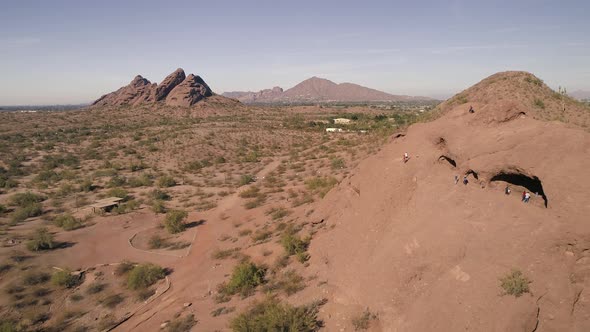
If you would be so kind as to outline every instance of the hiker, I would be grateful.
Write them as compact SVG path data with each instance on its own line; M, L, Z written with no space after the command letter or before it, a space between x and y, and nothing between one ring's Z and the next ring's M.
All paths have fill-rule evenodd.
M407 152L404 153L403 161L404 159L404 163L405 163L409 160L409 156Z
M466 185L467 185L469 181L468 182L467 176L464 176L463 179L463 184Z
M458 175L455 175L454 178L455 184L457 184L459 180L459 179Z
M506 186L505 190L505 194L508 195L510 195L511 191L510 187L508 186Z
M469 113L474 113L474 110L472 106L470 104Z
M531 196L529 192L526 192L525 195L524 199L524 203L528 203L530 199Z
M524 203L526 195L526 191L523 191L522 196L522 200Z

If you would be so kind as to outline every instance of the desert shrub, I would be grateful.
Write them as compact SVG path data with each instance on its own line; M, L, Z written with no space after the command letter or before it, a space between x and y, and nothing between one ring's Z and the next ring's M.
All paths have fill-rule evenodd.
M67 269L63 270L60 270L54 273L52 276L51 280L54 285L67 288L71 288L74 287L78 285L80 280L78 276L72 275L71 271Z
M372 313L367 309L363 312L363 313L351 319L351 322L355 331L365 330L369 329L371 321L377 319L377 315Z
M212 311L211 314L212 317L215 317L233 312L234 310L235 312L235 307L226 307L222 306Z
M179 317L169 322L169 323L166 327L166 331L171 332L189 332L196 323L195 319L193 314L189 314L183 318Z
M219 156L215 158L214 163L219 164L226 163L226 159L223 156Z
M506 294L511 295L518 297L524 294L529 292L529 284L532 282L527 278L525 277L523 273L519 270L514 269L508 274L500 279L500 285Z
M7 210L6 206L5 206L1 204L0 205L0 215L1 215L7 211Z
M297 255L298 259L302 260L306 260L306 255L306 251L309 245L311 238L309 237L302 239L298 236L296 231L291 224L289 225L281 237L281 244L285 250L288 255Z
M532 84L539 86L541 86L543 83L544 82L540 79L534 76L530 75L530 76L525 77L525 81Z
M67 231L75 230L84 226L82 222L78 219L69 214L64 214L59 216L55 217L53 221L55 225L62 228Z
M23 331L15 321L2 318L1 320L0 318L0 332L16 332Z
M255 242L261 242L267 240L272 234L272 232L268 230L257 230L252 236L252 240Z
M239 182L239 186L243 186L251 183L254 182L254 176L250 174L245 174L241 176Z
M77 302L82 300L85 298L82 295L78 294L74 294L70 296L70 299L75 302Z
M155 290L151 288L148 288L140 290L137 293L137 297L140 301L144 301L148 299L155 294Z
M167 247L170 245L167 241L167 240L156 234L154 234L154 235L150 237L148 244L148 245L150 249L158 249Z
M126 184L127 182L126 178L122 176L116 175L112 177L111 178L107 183L107 187L112 188L120 187Z
M259 194L256 198L248 201L244 204L244 207L247 209L252 209L261 206L266 201L267 197L267 195L265 194Z
M240 250L237 248L232 248L230 249L224 250L218 249L213 252L212 257L214 259L225 259L231 257L237 252Z
M132 199L125 203L119 204L110 211L114 214L123 214L136 210L140 207L140 202L136 200Z
M127 199L128 197L128 193L125 189L121 188L111 188L107 193L108 196L116 197L124 199Z
M162 200L166 201L171 199L171 196L166 192L159 189L155 189L151 191L150 190L149 195L150 197L155 200Z
M132 262L126 261L124 261L117 265L117 266L114 271L116 276L119 276L127 274L130 271L134 268L134 264Z
M341 158L334 158L333 160L332 158L331 165L332 169L341 169L345 167L345 163L343 159Z
M166 229L169 233L174 234L184 231L186 227L183 221L187 218L188 214L186 211L178 210L172 210L166 213L166 217L164 223Z
M44 196L30 192L26 192L24 193L18 193L11 196L9 201L12 206L24 207L30 205L30 204L39 203L45 200L46 199Z
M266 214L271 216L272 220L276 220L281 219L290 214L292 212L282 207L277 207L279 208L273 208L267 211L266 210Z
M243 261L234 267L229 282L221 284L219 288L220 293L226 294L230 296L239 293L243 296L247 296L253 293L254 289L259 285L263 283L266 270L265 268L257 265L249 261Z
M238 236L242 237L245 236L249 235L253 232L252 231L251 229L243 229L238 232Z
M149 263L136 265L128 274L127 279L127 287L133 290L138 290L147 288L155 283L159 280L165 277L165 273L164 269L156 265Z
M23 277L23 282L24 284L29 286L41 284L45 283L50 280L51 276L48 274L44 272L36 271L30 271L26 273L25 273Z
M53 249L55 247L55 243L53 239L53 235L49 232L47 228L43 227L37 229L31 234L31 238L26 245L29 250L33 251L37 251Z
M106 296L99 301L100 304L108 308L113 309L118 306L118 305L124 301L124 297L120 294L116 293L118 294L114 294Z
M154 200L152 203L151 207L153 212L159 214L161 214L166 213L167 209L163 201L161 200Z
M86 290L86 293L89 294L96 294L102 292L107 286L107 284L94 281L96 282L91 283Z
M177 184L174 178L168 175L164 175L159 178L157 184L160 187L172 187L176 185Z
M542 109L545 109L545 105L543 101L540 99L535 99L534 102L534 106Z
M79 191L82 192L90 192L94 190L95 188L95 187L90 179L86 179L82 181L82 182L79 186Z
M134 187L147 187L152 186L153 182L151 178L148 174L142 174L141 176L137 177L131 177L128 181L129 186Z
M288 270L277 277L266 285L265 290L268 291L282 290L287 296L289 296L305 288L304 278L298 274L293 270Z
M305 180L306 187L311 191L318 194L320 197L324 197L337 183L336 179L332 177L316 177Z
M253 198L257 197L260 193L260 189L258 187L254 186L253 186L241 192L240 192L239 196L242 198Z
M288 304L281 303L277 298L268 298L262 302L255 303L243 313L232 319L230 325L231 329L236 332L259 331L293 331L310 332L319 330L322 325L322 321L318 320L319 304L315 303L308 305L295 307Z
M12 213L11 218L11 223L14 224L25 221L27 218L39 216L43 213L42 206L40 203L30 203L26 205L19 207Z

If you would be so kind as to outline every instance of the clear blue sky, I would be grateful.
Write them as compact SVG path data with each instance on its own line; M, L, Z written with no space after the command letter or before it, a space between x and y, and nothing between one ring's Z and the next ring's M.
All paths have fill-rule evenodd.
M353 82L392 93L435 96L447 96L461 90L498 71L523 70L533 72L553 87L566 86L570 92L577 89L590 90L590 1L548 1L542 0L514 1L333 1L327 0L301 1L108 1L49 1L2 1L0 8L0 105L74 103L89 102L128 83L138 73L156 83L178 67L202 76L216 92L236 90L258 90L275 86L287 88L311 76L325 77L336 82Z

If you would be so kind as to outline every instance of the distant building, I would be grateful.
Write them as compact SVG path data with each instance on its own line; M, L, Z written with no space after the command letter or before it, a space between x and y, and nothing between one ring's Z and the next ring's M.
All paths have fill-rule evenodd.
M334 121L335 124L350 124L352 120L351 119L343 118L335 118Z
M342 132L344 131L340 128L326 128L326 132Z

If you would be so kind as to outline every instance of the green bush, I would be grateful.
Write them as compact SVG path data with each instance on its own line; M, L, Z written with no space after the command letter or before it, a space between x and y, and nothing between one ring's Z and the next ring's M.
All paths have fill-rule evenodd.
M313 192L319 194L320 197L324 197L337 183L336 179L332 177L316 177L305 180L305 184L308 189Z
M266 270L265 268L248 261L243 261L234 268L232 274L228 283L224 283L220 285L219 290L222 294L233 295L239 293L243 296L247 296L251 294L257 286L263 283Z
M189 314L183 318L178 317L171 321L169 323L166 327L166 331L171 332L189 332L196 323L195 319L193 314Z
M55 217L53 221L55 225L62 228L67 231L69 231L84 227L83 223L78 219L69 214L64 214L59 216Z
M239 186L243 186L251 183L254 182L254 176L250 174L245 174L241 176L239 182Z
M127 261L124 261L117 265L117 266L114 272L116 276L121 276L126 274L133 269L135 265L131 262Z
M535 99L534 102L534 106L542 109L545 109L545 105L543 101L540 99Z
M343 159L341 158L334 158L333 160L332 158L331 165L332 169L342 169L345 167L345 163Z
M152 211L155 213L159 214L166 213L167 209L163 201L159 200L154 200L152 203Z
M149 240L148 245L150 249L157 249L164 248L170 246L170 244L167 240L156 234L149 238Z
M287 331L310 332L319 330L322 325L322 321L318 320L319 304L315 303L309 305L296 307L281 303L277 298L269 298L261 302L253 304L248 310L231 320L230 326L233 331L238 332L261 331Z
M126 178L118 175L116 175L112 177L111 178L107 183L107 187L111 188L120 187L126 184L127 181Z
M296 233L297 233L293 226L289 225L282 235L281 240L281 244L285 250L288 255L297 255L297 258L301 261L307 260L307 256L306 252L310 242L311 238L307 236L305 239L301 239Z
M121 188L111 188L107 193L108 196L116 197L124 199L127 199L128 197L128 193L125 189Z
M186 226L184 223L184 219L186 219L188 215L187 211L177 210L172 210L166 213L166 217L164 222L166 230L170 233L173 234L179 233L185 230Z
M70 270L66 269L65 270L61 270L54 273L52 276L51 280L54 285L67 288L71 288L76 286L78 285L80 280L77 276L73 275L72 274Z
M160 187L172 187L176 185L177 184L174 178L168 175L164 175L158 179L157 185Z
M39 203L45 200L46 199L44 196L37 194L29 192L24 192L26 193L17 193L10 197L10 205L15 206L24 207L35 203Z
M147 187L152 186L153 182L150 176L146 174L142 174L141 176L137 177L131 177L128 181L129 186L134 187Z
M165 277L165 270L159 266L149 263L136 265L129 273L127 277L127 285L129 289L135 290L139 290L147 288L155 283L159 280Z
M53 249L55 245L53 238L53 235L49 232L47 228L42 227L35 230L31 236L31 238L26 244L28 249L32 251L37 251Z
M259 196L260 194L260 190L258 187L254 186L253 186L241 192L240 192L239 196L242 198L254 198Z
M355 331L365 330L369 329L371 321L377 319L377 315L372 313L367 309L362 313L359 316L353 317L351 321Z
M1 215L7 211L7 209L4 205L0 204L0 215Z
M11 217L11 222L14 224L25 221L28 218L38 216L42 214L43 212L41 203L28 203L28 205L22 206L17 208L13 213Z
M514 269L508 274L500 279L500 286L504 289L505 294L512 295L518 297L524 294L529 292L529 285L531 281L523 275L523 273L519 270Z
M152 199L159 200L164 200L166 201L171 199L171 197L167 192L157 189L153 189L155 190L150 191L149 195Z

